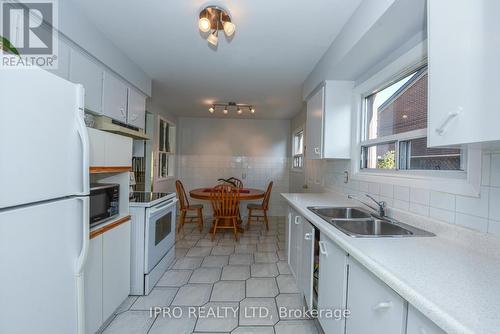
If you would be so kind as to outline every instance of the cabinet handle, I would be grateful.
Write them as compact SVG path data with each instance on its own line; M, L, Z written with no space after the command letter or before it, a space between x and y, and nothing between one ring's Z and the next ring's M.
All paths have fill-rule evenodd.
M451 120L458 116L462 111L463 110L460 106L456 111L453 111L449 112L446 118L443 122L440 127L436 128L436 133L441 136L444 135L447 129L447 127Z
M328 254L325 242L324 241L320 241L319 243L320 253L326 256L328 256Z
M137 114L132 114L131 121L133 121L137 120L138 116Z
M125 108L120 108L120 112L123 118L124 117L125 119L126 115L124 109Z
M316 155L320 155L320 148L316 147L314 148L314 152Z
M381 302L373 307L374 312L375 311L378 311L390 308L392 307L392 302L390 301L386 302Z
M295 216L295 223L296 225L300 224L300 216Z
M312 233L305 233L304 238L306 240L312 240Z

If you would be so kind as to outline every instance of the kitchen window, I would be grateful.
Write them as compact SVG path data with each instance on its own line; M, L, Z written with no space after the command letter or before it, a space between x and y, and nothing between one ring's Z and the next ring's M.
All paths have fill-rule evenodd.
M292 168L295 169L299 170L303 168L304 160L304 131L301 129L294 134L293 139L292 148L293 146L293 157Z
M158 165L157 176L158 180L169 178L174 176L175 154L175 128L174 124L169 122L163 118L159 117L158 128Z
M427 148L427 67L423 66L400 77L363 98L362 130L360 167L364 170L393 171L409 170L416 171L420 170L445 171L465 171L464 149L456 148Z

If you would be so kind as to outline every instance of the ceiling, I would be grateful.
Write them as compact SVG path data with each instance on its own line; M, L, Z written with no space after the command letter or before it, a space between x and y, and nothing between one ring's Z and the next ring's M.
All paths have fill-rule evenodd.
M153 79L155 94L153 98L166 108L169 113L181 116L208 116L209 103L231 101L255 105L256 115L231 116L267 119L289 119L302 109L302 84L323 54L328 48L358 5L362 0L317 0L313 2L282 0L215 1L189 0L168 1L162 0L152 0L143 2L127 0L73 0L79 8L108 38ZM207 5L220 5L229 10L237 29L231 41L220 35L218 49L212 49L197 28L198 12Z

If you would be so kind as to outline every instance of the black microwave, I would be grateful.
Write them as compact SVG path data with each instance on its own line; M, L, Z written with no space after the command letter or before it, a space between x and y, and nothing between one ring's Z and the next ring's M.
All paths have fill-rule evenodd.
M114 217L119 214L119 184L104 184L96 183L90 185L90 227L94 226L106 220Z

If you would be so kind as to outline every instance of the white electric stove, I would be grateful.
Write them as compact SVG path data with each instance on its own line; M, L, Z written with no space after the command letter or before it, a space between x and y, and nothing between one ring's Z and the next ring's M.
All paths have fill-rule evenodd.
M148 295L158 281L175 258L176 205L177 203L176 193L134 192L129 204L132 221L131 268L131 295Z

